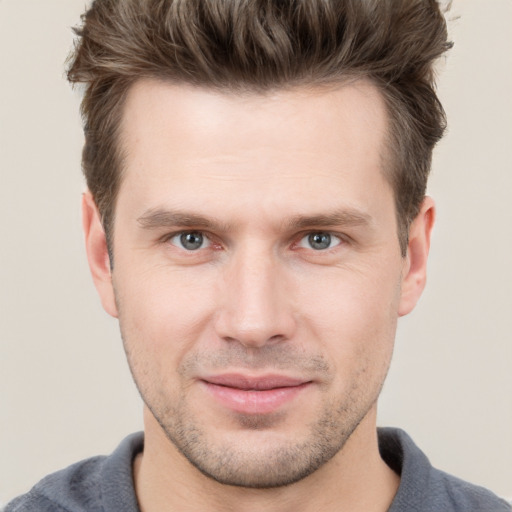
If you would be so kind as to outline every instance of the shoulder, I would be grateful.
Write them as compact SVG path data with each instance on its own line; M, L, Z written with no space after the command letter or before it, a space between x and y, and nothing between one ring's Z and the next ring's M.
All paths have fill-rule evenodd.
M457 512L467 511L484 512L512 512L512 507L505 500L500 498L486 488L469 483L439 470L433 469L433 477L431 483L432 493L443 498L441 502L452 506L453 510Z
M143 441L142 434L135 434L125 439L110 456L97 456L74 464L44 478L27 493L14 499L1 512L108 512L116 510L122 510L128 512L137 511L132 475L131 465L133 458L142 448Z
M4 512L30 512L34 511L41 512L67 512L72 511L81 512L86 510L95 511L94 504L100 501L98 494L103 463L106 457L95 457L77 463L44 478L27 493L15 499L7 505ZM88 508L85 508L86 503Z
M390 467L400 474L401 480L399 488L389 512L437 512L441 510L445 512L512 512L511 506L504 500L485 488L471 484L437 469L432 466L424 453L420 450L406 433L398 429L379 429L379 446L382 457Z

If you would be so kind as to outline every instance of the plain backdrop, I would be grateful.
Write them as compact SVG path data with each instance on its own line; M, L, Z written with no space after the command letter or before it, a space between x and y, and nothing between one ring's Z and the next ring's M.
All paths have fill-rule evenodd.
M71 91L63 76L64 62L72 43L71 26L77 24L85 0L0 0L0 503L27 489L44 475L87 456L111 452L125 434L142 428L141 403L127 369L116 322L103 312L90 279L83 248L78 205L84 186L80 171L81 125L78 113L79 93ZM429 191L438 204L438 220L433 241L427 289L415 312L400 321L394 362L382 396L379 424L406 428L436 466L512 498L512 51L512 0L455 0L448 25L456 46L440 66L439 92L449 118L449 132L436 151Z

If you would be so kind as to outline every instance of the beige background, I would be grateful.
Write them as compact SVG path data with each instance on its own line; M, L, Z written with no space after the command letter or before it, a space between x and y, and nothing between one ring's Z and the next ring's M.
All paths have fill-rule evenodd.
M111 451L124 435L141 428L141 405L125 364L116 323L101 310L86 267L80 228L79 201L83 186L79 165L82 137L78 112L78 93L72 93L63 78L63 63L73 38L69 27L77 23L85 0L0 0L0 502L5 502L44 475L81 458ZM442 71L439 90L450 120L450 132L436 152L430 192L438 201L438 223L433 242L429 284L417 311L400 323L394 364L381 401L380 424L401 426L407 430L439 467L512 498L512 52L512 0L455 0L450 26L456 45Z

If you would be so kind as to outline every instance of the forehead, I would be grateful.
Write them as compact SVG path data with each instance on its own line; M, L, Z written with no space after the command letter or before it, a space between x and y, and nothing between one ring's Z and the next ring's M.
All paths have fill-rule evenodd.
M217 196L229 204L255 202L259 204L279 191L297 204L316 197L317 204L335 186L342 187L353 201L370 200L365 195L375 194L383 184L382 163L387 122L384 102L377 88L364 81L328 88L299 88L259 94L254 93L236 94L150 80L136 82L128 94L121 126L121 143L125 157L120 196L124 193L138 194L143 203L165 203L171 196L174 201L190 196L191 187L204 198ZM366 183L357 185L357 179Z
M216 153L221 150L215 137L220 138L225 135L223 128L234 129L230 137L241 143L246 136L252 136L255 141L263 143L278 141L277 132L286 128L299 144L305 141L318 143L323 139L326 145L332 143L334 138L338 144L344 139L354 144L361 138L361 130L375 134L374 138L365 142L381 143L379 137L387 124L383 97L376 86L365 80L354 81L347 84L288 88L263 93L226 91L154 80L139 80L129 89L122 120L122 133L126 142L133 142L133 137L149 135L149 127L154 132L165 130L171 134L187 140L191 145L199 141L202 153L209 149L204 142L213 141Z

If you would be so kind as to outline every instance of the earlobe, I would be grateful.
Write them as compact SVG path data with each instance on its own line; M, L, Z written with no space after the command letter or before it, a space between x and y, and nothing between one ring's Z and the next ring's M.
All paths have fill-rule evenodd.
M118 316L113 287L110 263L105 233L98 210L91 193L88 191L83 194L82 203L82 221L88 262L95 286L99 294L103 307L107 313L114 317Z
M402 280L401 297L398 312L399 316L403 316L411 312L420 298L426 283L427 262L430 245L430 240L435 218L435 205L432 198L427 197L423 200L420 211L410 226L407 253L405 260Z

